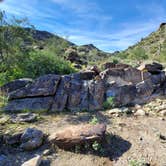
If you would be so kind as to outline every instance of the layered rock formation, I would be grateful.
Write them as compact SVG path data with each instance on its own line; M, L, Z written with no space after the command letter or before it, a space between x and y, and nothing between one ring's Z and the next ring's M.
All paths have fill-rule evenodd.
M13 91L10 90L8 94L9 100L8 105L4 109L7 111L20 111L24 110L37 111L49 111L53 112L67 110L79 111L82 110L98 110L103 109L103 103L110 97L114 98L115 106L121 106L139 104L143 103L149 100L156 92L161 93L160 89L165 86L164 85L166 79L165 72L162 71L163 68L161 64L153 63L145 66L138 69L132 67L124 64L112 65L102 72L98 73L94 71L86 71L69 75L62 76L56 75L51 74L43 76L33 81L29 82L23 86L15 87ZM7 89L7 85L2 86Z

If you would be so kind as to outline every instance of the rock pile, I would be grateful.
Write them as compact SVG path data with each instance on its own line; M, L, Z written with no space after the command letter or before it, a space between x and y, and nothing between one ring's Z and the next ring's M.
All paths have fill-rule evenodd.
M102 72L98 73L96 67L91 70L73 74L63 76L50 74L41 77L33 81L22 83L21 87L17 80L17 84L12 83L13 89L9 86L8 97L9 97L9 101L8 105L4 109L4 110L13 112L25 110L36 111L43 111L43 110L52 112L56 111L71 110L75 111L86 110L98 110L103 109L103 103L110 97L114 98L114 106L122 106L138 104L145 103L152 97L154 93L166 92L166 84L166 78L162 65L156 63L144 65L144 66L137 69L125 64L118 64L114 65L110 63L105 65L106 70ZM11 83L8 83L1 88L5 87L6 90ZM160 90L163 88L163 91Z
M17 145L22 149L26 151L30 151L38 148L43 144L44 136L43 132L37 129L33 128L28 128L22 133L23 132L12 134L14 135L3 135L2 142L3 144L10 145Z

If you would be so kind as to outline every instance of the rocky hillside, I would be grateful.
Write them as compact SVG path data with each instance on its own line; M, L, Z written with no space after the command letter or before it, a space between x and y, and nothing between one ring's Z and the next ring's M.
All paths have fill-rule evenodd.
M112 54L104 52L96 47L92 44L88 44L79 46L69 41L68 40L53 34L46 31L33 30L32 33L32 35L35 40L35 44L34 48L42 50L49 50L54 53L57 54L57 51L60 56L63 56L68 60L75 64L75 67L80 68L84 67L83 66L83 65L86 66L89 64L96 64L97 61L100 61L111 55ZM32 29L26 29L29 31Z
M141 41L134 45L130 47L122 53L128 54L132 54L133 51L137 49L141 49L145 51L145 54L150 58L148 59L152 58L152 59L156 57L157 56L164 56L166 52L166 23L162 23L158 29L158 30L152 33L147 37L141 39Z

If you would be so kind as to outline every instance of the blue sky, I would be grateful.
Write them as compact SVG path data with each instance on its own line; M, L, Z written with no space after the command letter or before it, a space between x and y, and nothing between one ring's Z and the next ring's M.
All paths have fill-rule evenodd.
M79 45L92 43L102 50L112 52L118 50L123 50L137 42L143 37L156 30L159 26L161 22L166 22L166 0L18 0L4 0L4 2L0 3L0 9L5 10L8 14L13 15L20 17L28 17L30 22L38 29L43 30L49 31L51 32L67 38L71 41Z

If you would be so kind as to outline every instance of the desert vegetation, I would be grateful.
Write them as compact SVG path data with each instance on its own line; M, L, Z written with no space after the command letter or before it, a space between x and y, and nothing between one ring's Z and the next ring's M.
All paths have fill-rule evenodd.
M166 125L165 121L166 111L166 77L165 73L166 53L165 47L166 45L165 34L166 27L163 23L158 30L136 44L123 51L119 51L114 53L108 53L99 49L92 44L83 45L79 46L63 38L45 31L36 30L34 26L30 24L28 20L12 17L7 17L5 12L1 11L0 14L0 166L78 166L99 166L165 166L166 162L165 144L166 142Z

